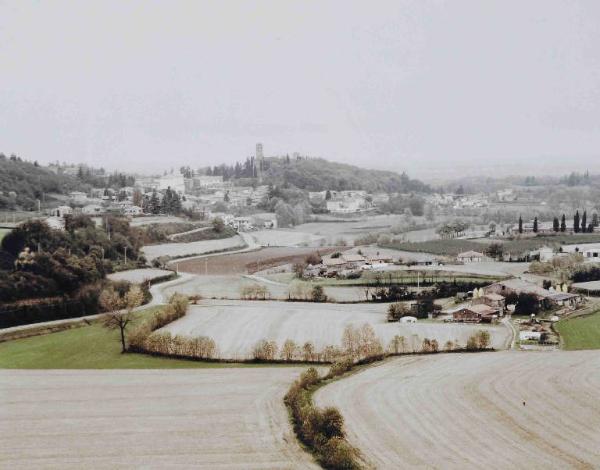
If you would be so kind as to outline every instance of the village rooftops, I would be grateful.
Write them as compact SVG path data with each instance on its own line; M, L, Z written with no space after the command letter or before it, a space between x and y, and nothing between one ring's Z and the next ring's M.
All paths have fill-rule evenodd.
M509 290L509 291L513 291L517 294L524 293L533 294L541 298L549 298L553 293L550 291L530 282L515 278L516 279L510 279L498 282L490 286L498 285Z

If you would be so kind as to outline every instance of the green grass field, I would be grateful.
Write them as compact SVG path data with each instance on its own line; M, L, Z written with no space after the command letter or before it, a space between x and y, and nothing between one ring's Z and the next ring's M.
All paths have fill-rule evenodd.
M130 353L122 354L120 345L118 332L108 330L99 323L94 325L71 329L55 333L0 343L0 368L41 369L149 369L172 368L211 368L234 367L254 367L259 366L252 364L239 364L215 363L155 357L142 354ZM141 315L153 312L155 308L140 311Z
M567 350L596 349L600 349L600 311L596 311L594 314L562 320L556 324L555 328L560 335L563 341L563 347Z
M0 228L0 242L4 237L4 236L10 232L10 229L8 229Z

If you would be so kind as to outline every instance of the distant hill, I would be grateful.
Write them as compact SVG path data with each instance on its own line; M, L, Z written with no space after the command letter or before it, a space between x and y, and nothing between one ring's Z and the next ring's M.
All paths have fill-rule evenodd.
M298 188L311 191L336 190L366 190L370 192L415 192L424 193L431 192L431 188L421 181L409 178L406 174L400 174L388 171L366 169L351 165L334 162L319 158L303 159L290 159L284 158L264 158L263 180L274 185L292 185Z
M0 153L0 210L10 210L15 209L32 210L37 208L36 199L43 199L48 193L63 194L77 190L88 190L89 186L72 176L56 174L48 169L31 162L24 161L15 156L8 157Z

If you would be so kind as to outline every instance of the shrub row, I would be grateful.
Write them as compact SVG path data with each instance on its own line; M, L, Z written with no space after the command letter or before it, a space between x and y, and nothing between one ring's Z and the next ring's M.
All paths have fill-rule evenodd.
M128 333L127 338L130 349L142 352L145 350L145 344L154 331L159 329L168 324L184 316L186 312L189 301L187 297L179 294L174 294L170 299L168 304L154 314L147 317L132 330Z
M321 379L315 368L309 368L294 383L285 396L284 401L292 419L294 430L298 438L313 454L318 462L326 469L344 469L349 470L361 468L358 462L358 452L346 441L343 426L344 420L340 412L335 407L317 408L312 401L312 393L318 384L337 373L342 374L351 366L349 362L336 368L332 367L328 375Z

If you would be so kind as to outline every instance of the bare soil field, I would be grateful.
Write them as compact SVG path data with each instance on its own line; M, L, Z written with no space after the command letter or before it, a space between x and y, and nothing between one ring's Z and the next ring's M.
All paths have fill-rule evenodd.
M180 282L168 285L161 289L164 298L168 298L175 293L181 293L190 296L195 295L199 295L207 299L240 299L243 286L258 285L264 285L269 290L270 298L282 299L286 299L288 291L287 286L274 283L264 283L238 275L195 275L189 274Z
M337 406L344 417L349 441L362 451L363 456L374 468L543 468L560 469L569 468L590 469L600 467L600 408L597 403L600 386L600 354L596 352L526 352L506 351L493 353L434 355L392 359L324 387L315 394L315 401L319 406Z
M113 281L125 281L133 283L141 283L167 276L172 275L174 271L166 270L149 268L147 269L137 269L113 273L106 276L109 279Z
M17 469L62 468L135 468L278 469L317 468L310 455L301 450L293 434L282 398L290 384L303 369L282 367L209 370L160 370L0 371L0 467Z
M327 222L322 221L305 223L294 227L294 231L309 233L326 239L328 243L334 243L337 239L342 238L349 242L355 241L354 239L367 234L389 231L391 227L400 224L405 223L405 219L403 215L377 215L365 217L359 220L353 220L347 221L343 220ZM416 238L416 240L427 239L431 236L437 237L437 235L428 233L421 236L412 233L411 238Z
M186 260L178 262L179 270L185 272L204 275L227 275L244 274L253 273L271 267L289 263L294 263L303 261L310 254L318 252L322 255L334 252L338 248L334 248L282 247L271 247L258 250L240 253L230 254L225 254L204 258Z
M162 256L180 257L204 254L222 250L240 248L244 248L244 240L238 235L223 239L207 240L185 243L168 243L144 246L141 250L149 261Z
M344 327L350 324L359 327L366 323L370 323L385 347L395 335L405 336L407 352L420 351L423 338L436 339L442 347L447 340L456 341L464 347L469 336L481 329L490 331L492 346L499 349L505 348L510 338L510 331L505 326L484 326L423 321L413 324L387 323L386 318L386 304L354 304L350 305L296 302L260 301L233 301L206 300L195 306L191 306L184 317L158 331L168 331L172 334L191 337L208 336L214 340L219 350L219 357L223 359L251 359L254 346L262 339L276 342L280 348L288 338L301 345L308 341L312 342L318 351L329 345L341 346Z

